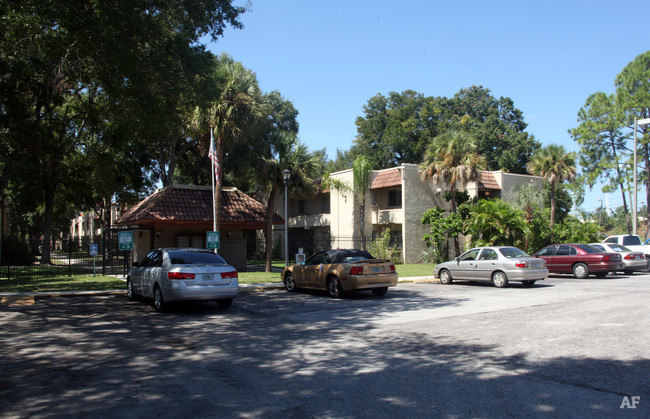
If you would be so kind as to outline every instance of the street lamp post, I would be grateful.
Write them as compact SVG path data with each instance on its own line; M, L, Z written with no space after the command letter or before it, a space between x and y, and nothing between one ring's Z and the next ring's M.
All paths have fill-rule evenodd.
M289 169L285 169L283 172L284 194L284 198L285 204L284 208L285 222L285 244L284 248L285 258L285 266L288 266L288 193L287 195L288 188L288 184L291 174Z
M645 125L650 124L650 118L647 118L639 120L638 121L635 116L634 125L634 171L633 169L634 177L634 192L633 215L633 234L636 235L637 233L637 127L640 125Z

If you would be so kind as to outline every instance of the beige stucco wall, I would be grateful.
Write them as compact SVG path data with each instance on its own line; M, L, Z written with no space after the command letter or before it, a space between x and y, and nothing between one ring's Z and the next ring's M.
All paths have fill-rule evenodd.
M359 235L358 222L359 224L359 213L357 205L355 201L353 192L349 191L341 191L331 188L330 196L331 202L330 208L331 232L333 241L332 248L359 248L360 244L359 240L352 240L352 238ZM353 171L350 169L344 171L333 173L331 177L340 181L353 188ZM366 235L372 234L368 226L368 221L370 209L370 194L366 195Z
M534 184L540 192L543 188L543 179L542 177L526 175L506 173L502 171L492 172L501 187L501 199L508 202L514 202L516 198L516 189L518 186L530 183Z

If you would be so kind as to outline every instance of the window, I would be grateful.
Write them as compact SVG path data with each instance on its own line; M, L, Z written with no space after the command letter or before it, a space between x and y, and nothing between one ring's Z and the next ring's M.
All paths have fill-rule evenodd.
M557 246L548 246L540 251L537 255L540 256L551 256L555 255L555 250Z
M479 249L473 249L460 256L460 260L463 261L471 261L476 260L479 253Z
M480 256L480 260L497 260L498 258L496 251L492 249L484 249L481 254Z
M189 247L196 248L204 248L203 240L203 236L196 236L184 235L176 237L177 243L177 247L185 248Z
M562 245L558 247L556 254L558 256L563 256L570 255L570 246L564 245Z
M330 212L330 198L329 193L322 198L322 203L321 207L323 215L324 214L329 214Z
M628 236L624 236L623 238L623 242L622 244L626 246L629 245L641 245L641 242L639 237L638 236L630 235Z
M402 201L401 190L389 190L389 201L388 206L391 207L401 207L402 205Z
M305 200L300 200L298 203L299 210L299 214L302 215L306 214L306 205Z
M150 261L148 266L157 267L163 266L162 265L162 256L161 251L157 250L153 255Z

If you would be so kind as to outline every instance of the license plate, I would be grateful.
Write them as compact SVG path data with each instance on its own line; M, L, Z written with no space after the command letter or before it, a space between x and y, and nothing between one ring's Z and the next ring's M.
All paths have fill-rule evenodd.
M381 267L372 267L372 273L381 273L383 272L383 268Z
M206 281L212 281L213 279L213 275L211 274L205 274L201 275L201 280Z

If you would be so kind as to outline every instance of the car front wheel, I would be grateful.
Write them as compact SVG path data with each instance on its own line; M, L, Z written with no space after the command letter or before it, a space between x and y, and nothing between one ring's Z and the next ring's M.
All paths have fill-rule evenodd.
M587 278L589 274L589 270L587 266L583 263L577 263L573 268L573 273L575 278L579 279L583 279Z
M443 284L447 285L452 283L452 277L449 271L445 269L444 269L439 272L439 279L441 284Z
M499 272L494 272L492 276L492 282L495 287L499 288L503 288L507 286L508 282L507 276L503 272L497 271Z
M296 289L296 283L293 274L289 273L288 273L285 278L284 283L285 289L289 292L294 292Z

